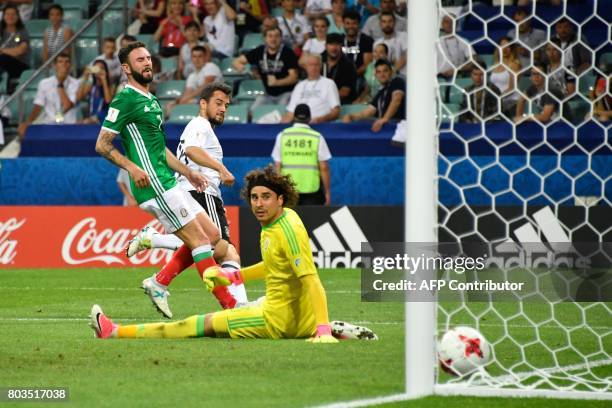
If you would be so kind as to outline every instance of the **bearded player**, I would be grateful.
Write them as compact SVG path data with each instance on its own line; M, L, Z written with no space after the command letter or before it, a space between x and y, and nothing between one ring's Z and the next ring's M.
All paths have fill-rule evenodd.
M205 269L216 265L212 252L212 245L215 245L215 254L219 259L227 255L227 243L221 240L219 231L191 195L177 185L174 171L184 177L201 193L207 186L206 176L180 162L165 146L166 137L162 129L163 112L157 98L148 91L153 78L151 55L142 42L134 42L119 51L119 58L123 71L128 76L128 85L113 98L96 143L96 151L114 164L128 171L133 194L140 207L158 219L167 232L174 234L184 242L159 273L163 275L175 276L194 262L201 277ZM152 278L144 279L142 286L156 307L168 318L172 317L167 301L169 293L165 285ZM220 287L213 292L223 308L235 307L236 301L226 287ZM119 135L126 155L121 154L113 145L113 140Z

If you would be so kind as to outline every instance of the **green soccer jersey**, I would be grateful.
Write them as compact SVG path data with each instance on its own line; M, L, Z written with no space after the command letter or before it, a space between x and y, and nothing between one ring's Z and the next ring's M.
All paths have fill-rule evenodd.
M143 92L127 84L124 89L117 94L112 101L102 127L106 130L121 134L121 140L127 158L144 170L150 177L150 186L145 188L136 188L130 178L133 195L139 204L161 195L168 190L176 185L174 173L167 164L166 155L166 138L162 129L163 117L163 112L157 99L153 94Z

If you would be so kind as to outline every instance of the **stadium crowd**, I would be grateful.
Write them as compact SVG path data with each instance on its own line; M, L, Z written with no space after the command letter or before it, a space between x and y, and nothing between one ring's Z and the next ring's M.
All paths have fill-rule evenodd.
M30 90L21 121L15 108L0 111L4 125L17 124L21 138L31 123L101 123L114 94L126 82L116 55L119 47L135 40L145 41L154 55L155 87L168 119L172 121L188 105L192 105L206 83L222 80L234 87L234 104L248 105L246 121L271 123L292 120L289 108L305 102L313 110L312 123L374 119L373 132L388 123L404 119L407 29L406 0L132 0L128 32L102 38L99 55L94 57L73 46L56 58L46 79L36 80L37 87ZM494 120L551 122L562 118L575 124L590 118L608 122L612 117L610 40L604 48L591 41L586 30L569 17L550 18L534 15L531 0L494 0L473 2L478 6L499 12L498 4L513 5L506 16L484 22L466 7L466 1L444 0L437 60L441 118L473 123ZM45 1L5 0L0 25L0 102L35 70L73 37L79 24L91 17L103 1L85 1L89 8L81 11L82 20L73 16L75 2L64 0L55 4ZM538 1L550 10L561 9L560 0ZM589 7L590 1L571 1L567 3ZM46 17L48 21L42 30L38 23ZM43 47L33 47L38 38Z

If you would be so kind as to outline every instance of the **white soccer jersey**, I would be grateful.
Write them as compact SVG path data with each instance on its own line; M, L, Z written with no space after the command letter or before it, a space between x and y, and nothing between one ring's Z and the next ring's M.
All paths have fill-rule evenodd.
M195 163L186 156L185 151L188 147L196 147L205 151L218 162L222 162L223 158L223 152L219 141L214 132L209 121L200 115L189 122L181 135L179 144L177 148L177 157L191 169L195 170L205 175L208 180L208 186L205 192L222 199L219 187L221 182L219 172L210 168L201 166ZM195 190L195 188L184 175L180 175L177 180L182 189L188 191Z

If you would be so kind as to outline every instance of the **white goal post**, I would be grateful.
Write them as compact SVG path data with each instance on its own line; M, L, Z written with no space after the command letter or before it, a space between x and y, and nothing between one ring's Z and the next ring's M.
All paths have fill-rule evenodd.
M536 49L529 49L530 64L514 74L514 94L529 101L524 115L543 136L531 144L516 141L526 134L521 121L502 115L502 101L512 93L497 95L499 117L507 123L512 136L501 142L488 142L488 118L481 118L479 134L469 140L462 137L458 118L472 110L470 103L461 110L444 95L438 82L436 60L443 0L408 0L407 77L407 120L405 152L405 242L434 243L451 238L459 242L476 238L495 243L512 242L518 245L534 242L545 245L560 242L570 243L586 239L601 243L612 236L612 222L602 226L597 220L598 210L612 207L612 167L602 166L599 157L609 161L610 124L595 119L596 97L586 83L605 75L605 69L597 65L609 48L610 22L598 13L605 9L598 0L582 2L593 5L589 16L588 8L577 10L584 14L576 18L565 0L560 5L541 9L538 0L528 4L529 17L536 27L545 27L544 46L554 47L555 24L565 19L573 25L580 42L591 54L591 67L580 72L567 63L571 53L560 50L565 78L574 77L575 93L552 98L556 111L547 124L538 122L538 110L530 110L540 96L529 97L527 89ZM530 304L520 299L511 305L481 302L473 304L463 297L458 302L405 302L405 394L399 399L412 399L435 394L510 397L537 397L612 400L612 304L608 302L557 302ZM483 333L493 348L494 356L487 369L465 378L450 377L439 370L435 347L436 341L447 329L458 325L471 326ZM512 17L515 7L506 8L504 0L492 2L499 5L500 15L480 13L481 3L471 0L453 10L454 26L452 34L471 47L477 42L501 53L499 34L494 35L492 30L514 24ZM462 144L463 152L448 158L442 154L439 136L442 131L450 134L456 144ZM445 86L461 98L470 74L459 80L458 69ZM486 160L470 157L472 139L491 147ZM458 26L465 21L482 28L482 35L470 42ZM603 135L602 145L587 145L581 140L590 128ZM490 238L481 225L497 221L503 233ZM559 127L570 132L565 146L554 145ZM496 64L495 60L491 66L484 66L485 87ZM607 27L608 40L597 44L596 37ZM544 75L547 92L553 92L549 82L556 71ZM439 198L443 185L457 194ZM471 55L470 62L482 67L482 59ZM451 225L463 216L461 231ZM522 41L513 40L512 46L528 48ZM570 120L567 114L572 110L582 116ZM463 182L456 174L467 173ZM591 110L582 111L587 101ZM610 89L610 82L604 82L606 91ZM564 216L578 221L566 222ZM529 192L526 184L534 184ZM470 195L476 189L480 195Z

